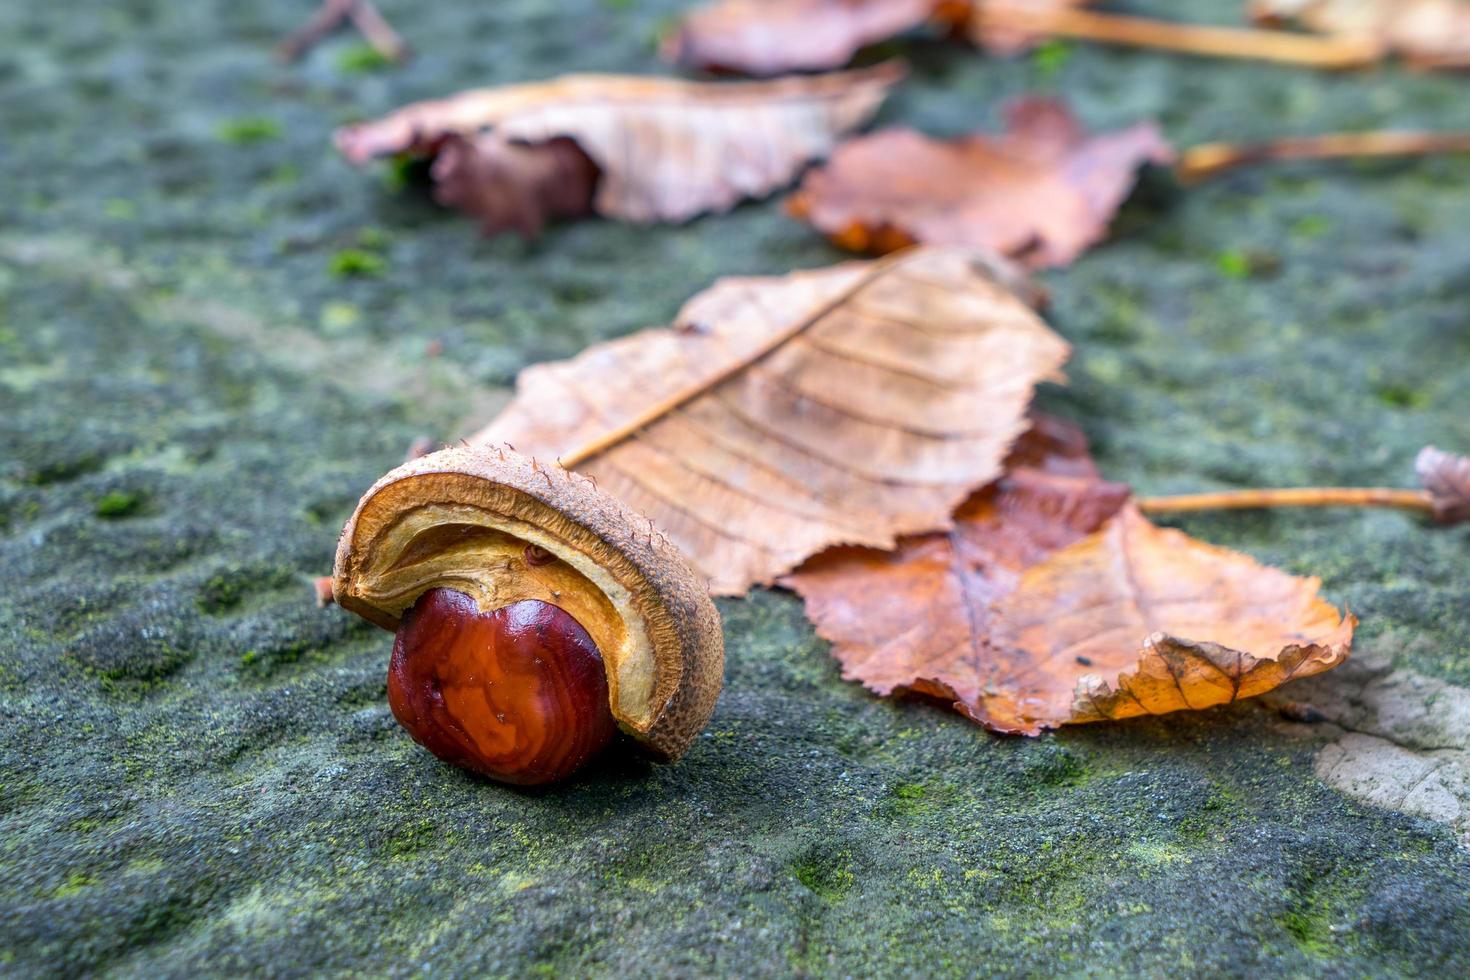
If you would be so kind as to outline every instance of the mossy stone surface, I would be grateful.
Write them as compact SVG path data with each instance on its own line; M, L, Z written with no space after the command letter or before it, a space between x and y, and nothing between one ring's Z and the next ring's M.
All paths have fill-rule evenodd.
M725 603L728 685L709 730L676 767L609 759L573 786L527 794L439 765L398 730L384 702L389 636L308 598L355 498L421 434L451 439L495 412L518 368L669 319L683 300L721 274L779 273L840 258L771 200L671 228L589 221L555 228L535 243L481 239L473 222L439 211L388 167L356 171L330 149L331 128L416 98L574 71L660 72L653 39L678 2L380 2L420 54L409 66L364 69L358 37L340 33L296 67L274 63L270 46L310 14L312 0L0 2L0 772L0 973L17 976L310 974L671 975L1453 975L1470 969L1470 860L1445 826L1352 802L1312 775L1317 740L1290 735L1260 703L1028 739L996 738L929 704L881 701L844 681L791 596L768 591ZM1113 240L1047 280L1055 327L1076 345L1071 387L1043 394L1042 406L1085 425L1107 474L1153 493L1257 484L1408 484L1418 446L1470 447L1470 158L1255 168L1183 193L1143 193L1122 214ZM1178 143L1381 126L1470 129L1464 78L1384 70L1340 75L1066 44L1003 63L946 43L901 44L916 70L880 117L944 135L997 124L1001 100L1029 90L1066 91L1087 123L1104 128L1155 115ZM1180 523L1193 534L1324 581L1326 594L1363 617L1360 650L1453 685L1470 685L1470 530L1436 530L1401 514L1324 512L1200 516ZM1233 23L1240 3L1149 0L1138 11Z

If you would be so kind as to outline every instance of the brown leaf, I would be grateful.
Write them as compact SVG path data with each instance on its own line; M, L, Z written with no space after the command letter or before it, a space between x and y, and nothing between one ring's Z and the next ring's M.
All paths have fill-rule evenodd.
M945 142L905 129L889 129L840 145L828 164L809 173L787 207L830 236L837 245L856 251L883 253L912 242L979 247L1024 259L1033 266L1065 266L1105 235L1108 224L1135 182L1137 169L1146 162L1165 164L1173 160L1173 152L1152 122L1097 136L1088 135L1060 102L1030 97L1009 107L1007 132L1001 137L982 134Z
M1251 559L1149 524L1127 500L1127 488L1099 480L1078 434L1058 436L1056 421L1019 441L1006 477L965 504L951 532L908 539L893 554L842 548L819 555L782 580L801 594L820 635L829 640L846 676L881 694L912 691L952 700L959 711L992 730L1030 734L1064 724L1204 707L1258 694L1289 679L1326 670L1346 657L1354 622L1315 596L1319 583L1260 566Z
M1023 52L1046 40L1047 35L1034 29L1017 26L1060 11L1088 6L1093 0L972 0L973 13L968 21L967 32L969 39L988 53L1001 56L1012 56Z
M547 220L575 217L589 213L598 174L597 167L572 140L562 136L540 144L514 143L494 131L473 137L451 134L445 137L431 168L435 201L479 218L487 236L511 229L528 238L538 234Z
M706 211L725 211L743 199L764 196L792 181L806 164L829 153L839 137L867 122L904 69L889 63L858 71L766 81L722 84L621 76L568 76L550 81L470 91L444 100L416 103L374 122L346 127L336 134L337 147L351 160L360 164L376 156L404 153L435 157L451 142L459 157L444 169L454 184L452 199L477 202L477 213L490 213L492 225L528 223L546 215L542 172L552 166L534 150L564 140L574 143L599 171L591 207L601 215L637 222L682 221ZM541 198L518 213L505 203L506 193L470 187L481 179L496 180L508 175L517 188L528 181ZM515 157L515 146L524 146L528 152Z
M1470 521L1470 457L1448 453L1431 446L1421 450L1416 461L1416 469L1421 485L1429 493L1434 509L1435 519L1443 523Z
M789 71L825 70L845 66L859 49L918 27L935 15L938 0L724 0L692 10L664 40L660 50L667 60L687 67L738 72L765 77Z
M1470 68L1470 4L1463 0L1251 0L1250 9L1253 18L1264 23L1296 22L1322 33L1370 36L1407 59L1424 67Z
M991 54L1014 55L1045 39L1045 34L1015 24L1033 22L1038 16L1086 5L1091 0L721 0L692 10L664 40L661 49L665 59L687 67L766 76L788 71L826 70L845 66L862 47L895 37L928 23L963 35Z
M650 518L711 578L715 593L736 594L773 579L824 548L843 542L890 548L898 535L948 527L953 509L976 487L995 479L1014 439L1025 429L1024 414L1037 381L1056 377L1069 347L1004 285L993 261L962 249L918 249L875 262L855 262L781 277L724 278L684 306L673 329L654 329L590 348L572 360L530 367L519 376L516 399L471 444L502 444L577 469Z

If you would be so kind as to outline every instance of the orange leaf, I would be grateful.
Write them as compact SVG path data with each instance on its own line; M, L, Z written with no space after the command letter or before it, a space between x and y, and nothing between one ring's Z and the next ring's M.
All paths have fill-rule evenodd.
M778 277L726 278L685 304L674 329L653 329L590 348L572 360L530 367L518 377L517 397L494 422L470 440L475 445L504 444L582 472L647 516L709 577L717 594L740 594L756 583L768 583L818 551L843 542L891 548L897 535L948 527L956 504L1000 473L1038 381L1056 377L1069 349L1011 290L993 262L966 250L918 249L875 262L856 262Z
M890 63L859 71L741 83L697 83L673 79L590 75L466 92L447 99L413 104L376 121L343 128L336 133L336 145L351 160L360 164L374 157L402 153L435 157L451 139L464 159L448 168L461 174L460 187L446 194L451 201L475 197L462 180L495 180L495 163L510 155L511 186L530 186L533 198L548 182L538 175L549 164L510 147L537 149L570 140L598 171L589 207L602 215L636 222L683 221L703 212L727 210L743 199L763 196L791 182L808 163L829 153L839 137L866 123L904 70ZM533 224L557 212L533 205L530 217L520 215L520 224ZM494 227L494 207L476 212Z
M1126 501L1127 488L1098 480L1079 437L1046 420L1019 442L1008 475L964 506L951 533L908 539L892 555L847 548L819 555L782 581L800 593L820 634L830 640L845 675L882 694L912 691L952 700L958 710L992 730L1030 734L1058 725L1206 707L1265 692L1286 680L1327 670L1346 657L1354 624L1316 596L1318 581L1292 577L1237 554L1152 526Z
M908 129L891 129L849 141L838 148L828 164L809 173L787 207L828 235L839 245L856 250L882 252L909 242L979 247L1022 258L1034 266L1064 266L1104 236L1114 213L1133 186L1137 169L1146 162L1170 163L1174 153L1151 122L1094 137L1087 134L1062 104L1045 98L1028 98L1009 107L1007 132L1003 136L975 135L948 142L931 139Z
M726 0L692 10L664 40L660 50L666 59L687 67L733 71L762 77L789 71L823 70L842 67L863 47L917 27L935 15L940 0Z
M1317 32L1370 37L1422 67L1443 68L1470 68L1470 4L1463 0L1252 0L1249 11L1255 20L1266 23L1297 22Z

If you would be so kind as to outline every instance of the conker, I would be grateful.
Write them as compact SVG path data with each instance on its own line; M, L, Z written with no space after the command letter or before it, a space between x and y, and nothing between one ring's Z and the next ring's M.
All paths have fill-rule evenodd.
M531 785L564 778L597 754L620 732L620 746L669 763L688 752L713 711L723 678L723 635L707 582L646 519L586 478L505 448L468 446L446 449L413 459L387 474L362 496L340 539L330 592L338 605L396 634L388 680L390 708L413 737L441 759L503 781Z
M443 587L425 591L403 618L397 633L388 676L388 697L393 714L412 737L439 758L510 784L534 785L566 778L605 748L618 730L609 707L608 683L602 657L588 632L564 609L532 598L484 613L469 595Z

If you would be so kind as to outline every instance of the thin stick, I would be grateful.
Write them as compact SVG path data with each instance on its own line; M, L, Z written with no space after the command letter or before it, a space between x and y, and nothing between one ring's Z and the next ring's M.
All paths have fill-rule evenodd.
M399 62L407 58L410 52L408 46L396 32L370 0L358 0L352 5L350 16L354 24L373 48L390 61Z
M1374 131L1358 133L1343 133L1284 139L1254 144L1208 143L1186 149L1175 167L1175 174L1181 184L1194 184L1240 166L1270 161L1319 160L1359 157L1411 157L1445 153L1470 153L1470 132L1442 133L1415 131Z
M1137 502L1140 509L1149 513L1165 513L1215 510L1258 509L1282 507L1390 507L1433 515L1435 510L1431 495L1425 491L1391 488L1288 488L1284 489L1256 489L1141 498Z
M277 56L284 61L297 61L343 23L350 20L375 50L385 58L397 62L407 57L409 50L406 44L369 0L323 0L312 19L290 35L277 46Z
M1194 25L1074 9L1047 11L1033 10L1001 2L979 4L978 16L982 32L986 27L1030 31L1050 35L1214 57L1270 61L1330 69L1346 69L1367 66L1382 59L1383 45L1369 37L1341 35L1315 36L1279 31Z

